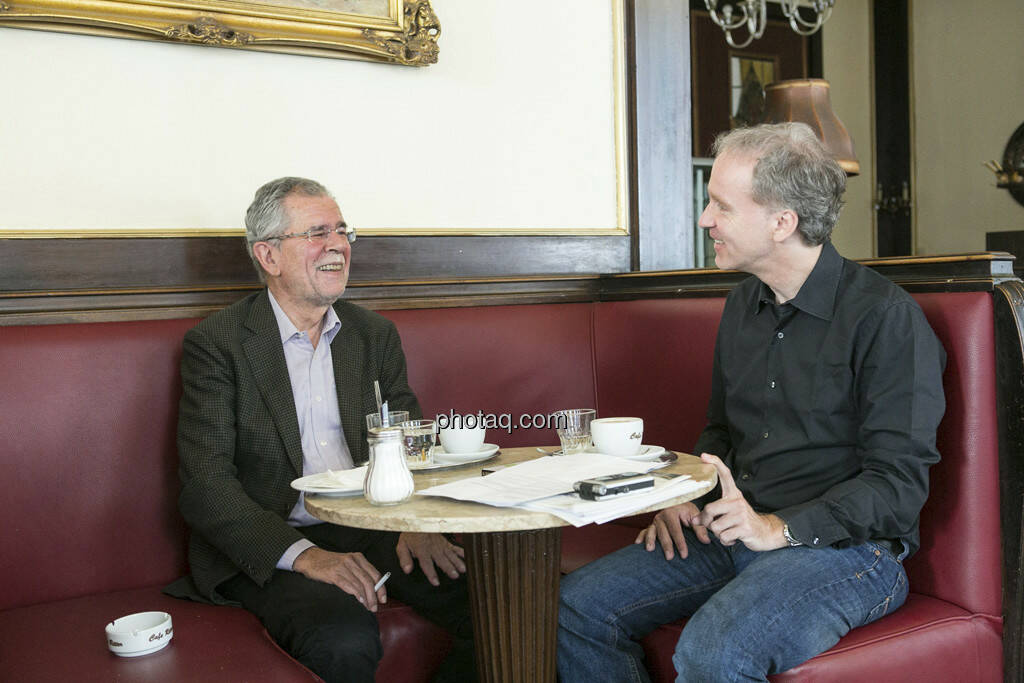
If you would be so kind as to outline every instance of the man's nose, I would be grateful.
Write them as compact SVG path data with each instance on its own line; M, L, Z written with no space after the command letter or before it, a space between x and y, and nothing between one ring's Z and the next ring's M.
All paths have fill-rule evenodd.
M710 214L710 204L705 207L698 220L698 226L703 229L709 229L714 227L714 222Z
M349 242L347 238L343 233L341 234L336 230L331 230L328 234L324 247L332 251L344 251Z

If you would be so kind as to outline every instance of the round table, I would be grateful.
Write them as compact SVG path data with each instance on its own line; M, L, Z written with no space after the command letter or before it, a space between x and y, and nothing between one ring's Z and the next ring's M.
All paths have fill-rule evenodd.
M416 496L401 505L382 507L370 505L363 497L337 498L307 495L304 504L312 515L324 521L352 527L392 531L462 533L466 549L467 570L479 672L482 681L509 682L550 682L555 680L556 643L561 529L569 523L551 514L514 508L502 508L432 496ZM542 456L535 448L503 448L495 459L458 467L416 473L414 478L417 490L481 474L481 468L512 464ZM696 498L713 488L717 479L713 468L692 455L680 454L678 460L659 471L688 474L705 485L701 488L635 513L654 511Z

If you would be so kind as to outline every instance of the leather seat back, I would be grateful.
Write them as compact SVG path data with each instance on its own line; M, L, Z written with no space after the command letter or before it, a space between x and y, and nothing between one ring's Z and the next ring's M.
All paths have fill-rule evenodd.
M4 453L0 468L5 493L0 498L0 547L4 547L0 609L59 599L168 582L185 572L185 526L177 510L178 480L176 441L177 404L181 391L179 368L183 334L198 320L179 320L7 327L0 332L2 347L0 354L0 441Z
M397 325L407 359L410 385L419 399L425 417L432 418L439 414L482 412L495 415L508 415L515 428L511 430L489 429L486 440L506 447L559 444L555 430L543 425L544 416L563 408L596 408L591 331L592 303L573 304L493 306L381 311ZM530 424L519 428L520 417L530 418Z
M948 354L944 380L947 407L936 438L942 461L930 469L931 491L921 516L921 550L906 562L912 591L950 601L973 613L1002 614L1000 495L995 360L994 317L992 295L985 292L964 293L922 293L914 295Z

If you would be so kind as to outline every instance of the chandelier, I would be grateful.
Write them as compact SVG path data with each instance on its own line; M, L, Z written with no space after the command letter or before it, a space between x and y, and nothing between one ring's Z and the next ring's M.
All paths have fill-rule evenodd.
M718 11L719 0L703 0L713 21L724 30L728 44L735 48L743 48L750 44L754 39L761 38L766 27L766 0L735 0L727 3ZM835 0L778 0L784 14L795 32L801 35L810 35L816 32L830 17ZM748 33L746 41L737 44L732 35L732 31L745 26ZM808 20L801 12L801 7L814 11L813 20Z

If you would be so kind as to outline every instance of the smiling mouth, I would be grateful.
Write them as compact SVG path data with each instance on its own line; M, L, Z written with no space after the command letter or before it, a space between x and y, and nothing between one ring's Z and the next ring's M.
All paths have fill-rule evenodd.
M332 263L330 264L324 264L316 269L320 271L333 272L344 271L344 263Z

